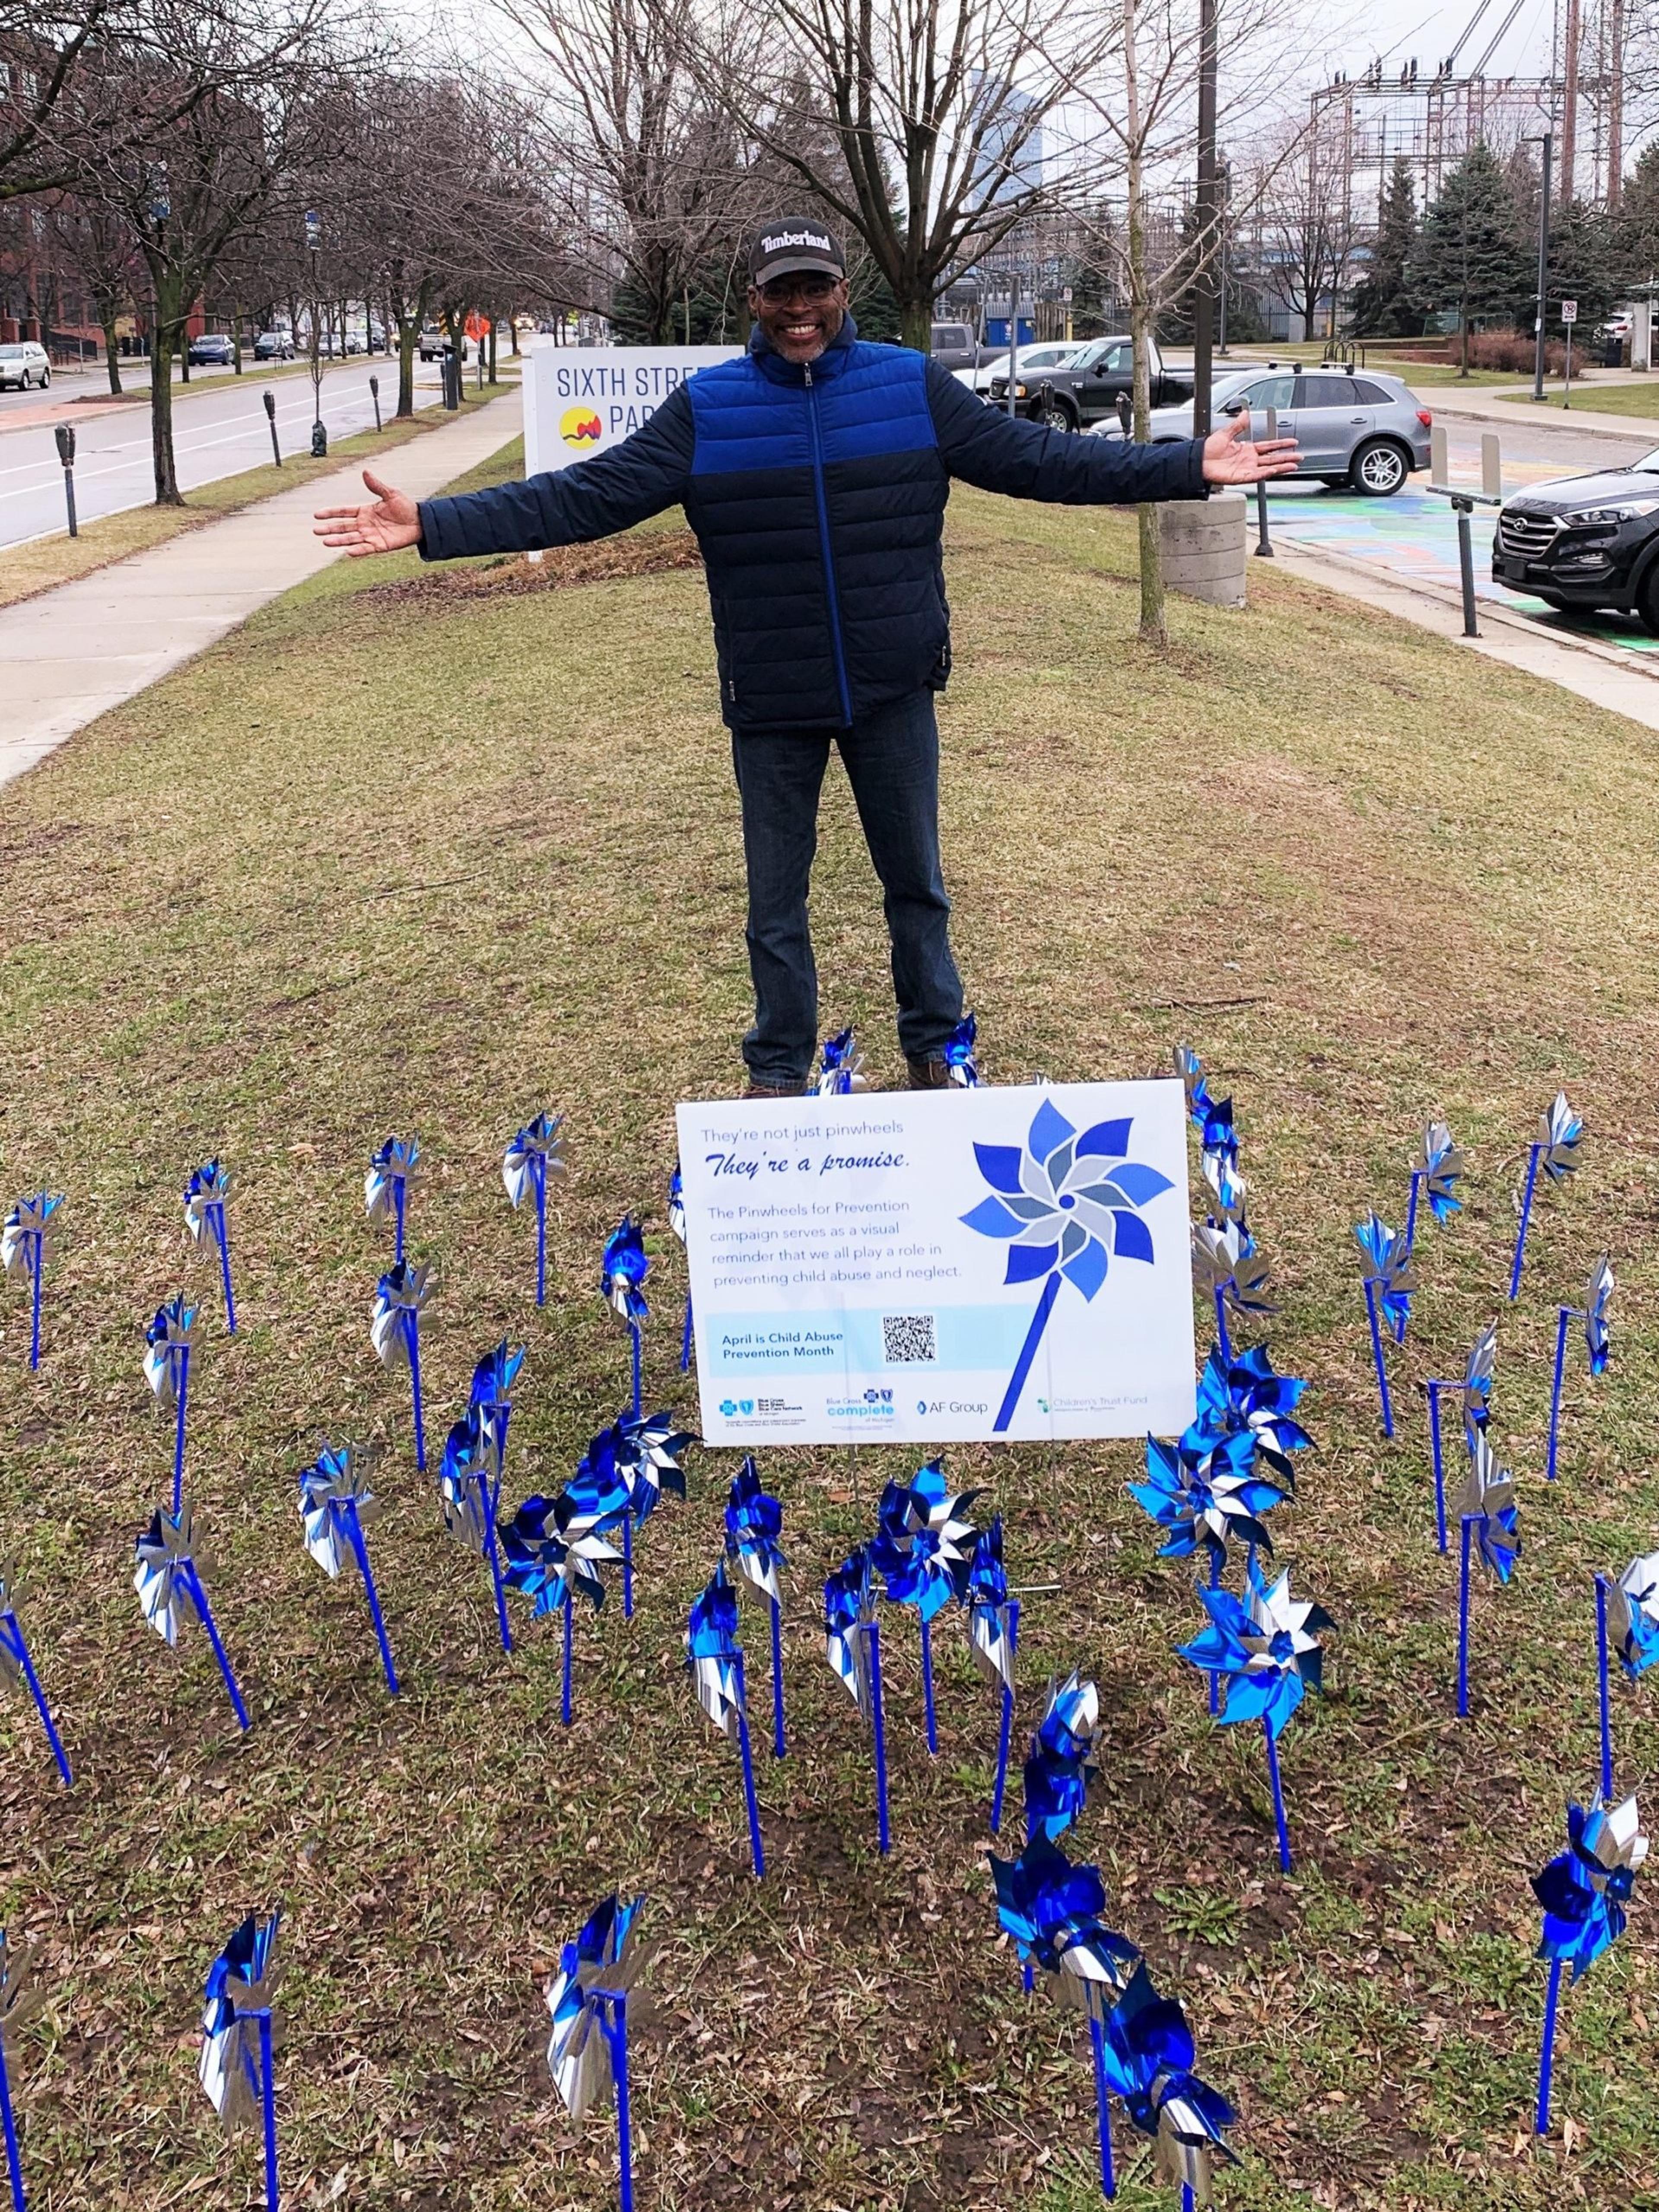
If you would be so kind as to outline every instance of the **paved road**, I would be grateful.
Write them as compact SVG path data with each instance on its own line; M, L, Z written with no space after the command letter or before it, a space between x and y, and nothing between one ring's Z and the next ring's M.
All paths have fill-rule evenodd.
M174 434L179 483L185 490L261 465L270 459L270 434L258 378L246 375L211 391L175 394ZM83 520L147 503L154 497L149 409L143 404L94 411L77 420L76 484L78 513ZM63 477L51 425L35 419L8 430L0 414L0 548L64 528ZM373 427L374 408L367 381L375 365L367 361L344 363L324 379L323 417L333 438ZM313 399L308 378L285 377L273 381L279 440L285 453L308 451ZM436 404L440 394L436 366L416 372L416 408ZM387 416L395 404L395 381L380 368L381 404Z

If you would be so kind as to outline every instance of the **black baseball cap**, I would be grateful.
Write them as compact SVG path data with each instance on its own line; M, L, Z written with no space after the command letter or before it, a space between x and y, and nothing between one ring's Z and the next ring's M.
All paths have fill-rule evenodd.
M826 272L838 278L845 276L845 261L841 247L824 225L814 217L786 217L762 227L751 241L749 259L749 281L757 287L781 276L808 270Z

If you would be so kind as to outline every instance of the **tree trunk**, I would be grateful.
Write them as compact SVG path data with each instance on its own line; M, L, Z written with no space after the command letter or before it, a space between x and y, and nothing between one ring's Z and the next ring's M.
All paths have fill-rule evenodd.
M488 366L488 380L492 387L498 383L497 363L497 327L499 318L492 314L490 319L488 337L489 356Z
M1123 0L1127 162L1127 241L1133 348L1133 426L1136 442L1146 443L1150 438L1150 343L1152 318L1148 294L1142 146L1139 100L1136 0ZM1158 505L1143 501L1137 509L1140 581L1139 639L1162 651L1168 644Z
M902 343L927 356L931 352L931 337L933 307L933 298L929 296L912 296L901 301L899 305Z
M397 315L398 343L398 389L396 415L398 419L412 419L415 412L413 397L415 357L420 325L418 313L412 318L400 309Z
M1460 378L1467 379L1469 374L1469 319L1466 312L1460 315L1461 348Z
M242 337L243 313L240 305L233 305L232 332L234 362L234 373L240 378L244 372Z
M111 393L116 397L123 396L123 387L119 367L117 317L114 307L112 303L105 307L100 321L106 352L106 369Z
M184 319L177 307L177 281L165 278L157 283L151 342L151 421L155 504L181 506L185 503L178 484L173 433L172 377L173 351Z
M520 351L516 312L509 319L510 352L513 358L520 358Z

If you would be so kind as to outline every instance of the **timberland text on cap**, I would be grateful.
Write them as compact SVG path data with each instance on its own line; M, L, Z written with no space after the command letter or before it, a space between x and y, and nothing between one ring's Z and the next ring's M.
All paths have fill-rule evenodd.
M765 228L756 235L750 253L750 281L761 285L775 276L806 270L823 270L839 277L846 273L843 257L834 238L822 226L797 217Z

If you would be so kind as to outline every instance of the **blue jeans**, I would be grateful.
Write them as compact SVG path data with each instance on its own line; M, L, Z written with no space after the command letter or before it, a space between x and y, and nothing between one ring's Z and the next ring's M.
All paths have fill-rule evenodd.
M821 787L832 742L841 751L875 870L883 887L901 1047L908 1059L936 1058L963 1014L963 988L947 939L951 907L942 876L938 827L939 743L933 692L923 689L844 728L747 730L732 733L733 764L741 801L749 902L746 936L757 1014L742 1047L751 1082L769 1086L800 1086L811 1071L817 1043L818 999L807 905Z

